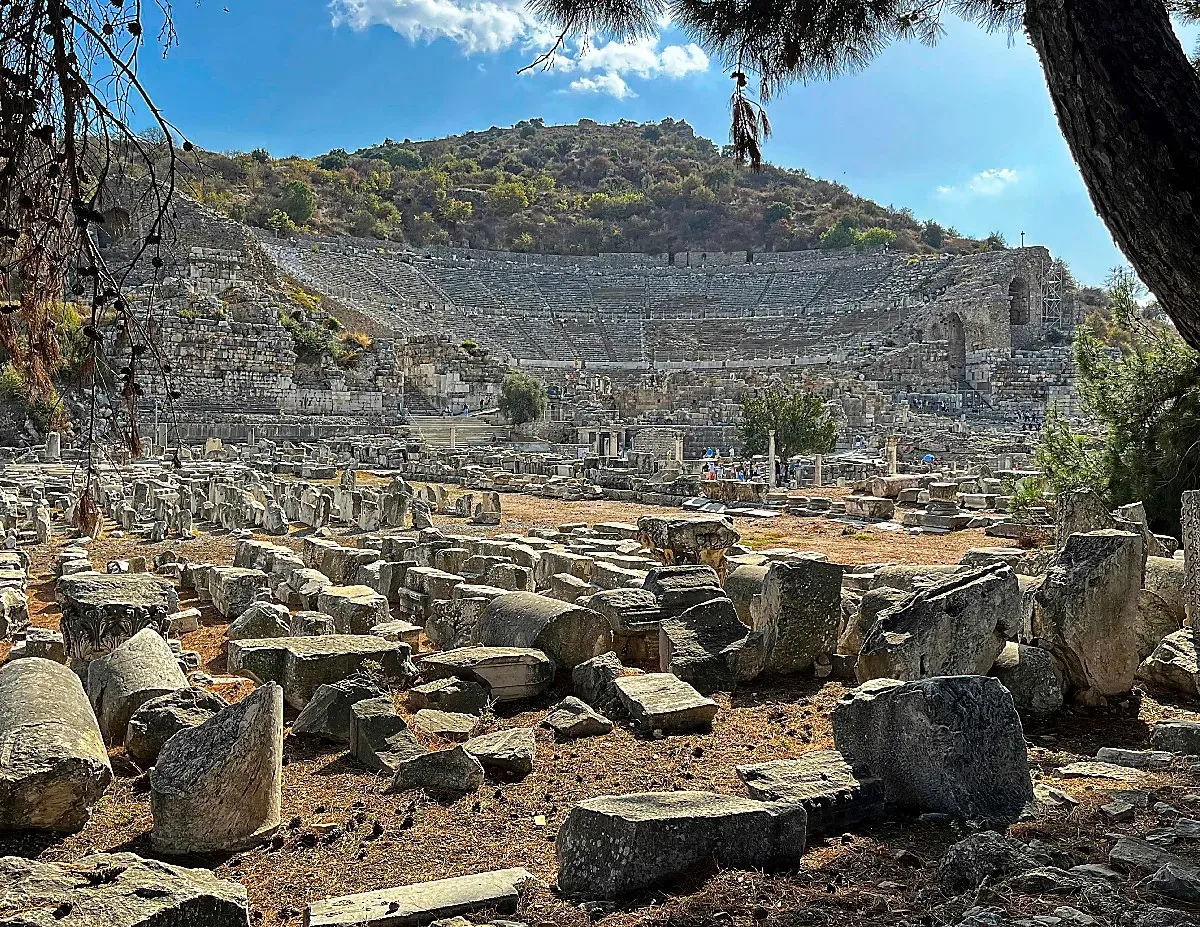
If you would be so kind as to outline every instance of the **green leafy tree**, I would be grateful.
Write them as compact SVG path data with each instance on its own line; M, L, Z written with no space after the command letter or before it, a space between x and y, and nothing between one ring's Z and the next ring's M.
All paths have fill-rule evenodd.
M927 221L922 228L921 239L925 244L932 248L938 249L942 247L947 236L946 230L935 221Z
M316 197L312 187L304 181L294 180L287 183L283 188L280 200L281 209L298 225L303 225L313 218L316 212Z
M539 419L545 412L547 401L547 391L544 383L536 378L521 371L509 371L502 381L499 403L500 412L514 425L520 425Z
M871 227L862 232L858 239L858 244L864 247L868 247L889 246L895 243L897 236L895 232L889 229L880 227Z
M471 202L453 199L448 199L442 206L442 217L447 221L454 223L466 222L472 218L474 210Z
M1078 432L1056 414L1049 415L1036 460L1055 491L1076 488L1092 488L1113 505L1142 501L1154 529L1179 534L1182 491L1200 488L1200 353L1189 347L1173 329L1147 323L1141 318L1140 285L1129 271L1116 271L1110 278L1107 294L1114 319L1129 332L1122 349L1113 348L1084 327L1077 337L1075 351L1081 408L1097 438Z
M525 186L517 181L500 181L488 189L485 198L486 205L492 212L502 215L512 215L525 209L530 205L529 198Z
M1005 237L998 231L994 231L984 240L988 250L996 251L1001 250L1005 250L1008 246Z
M850 216L841 216L834 225L820 235L820 248L832 250L850 248L859 243L859 234L857 224Z
M829 414L821 398L810 392L791 392L775 389L769 389L743 397L739 427L739 438L746 453L751 455L767 453L770 429L776 431L776 453L785 459L797 454L828 453L834 449L837 435L837 423Z
M769 224L773 224L781 220L789 220L793 217L794 213L793 207L789 204L779 201L773 201L764 210L763 217L764 221Z

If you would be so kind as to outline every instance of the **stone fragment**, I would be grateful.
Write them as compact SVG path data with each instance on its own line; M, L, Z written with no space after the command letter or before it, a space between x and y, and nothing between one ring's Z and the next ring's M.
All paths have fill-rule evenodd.
M730 868L760 869L795 861L803 851L806 833L806 813L800 805L768 804L743 798L696 791L605 795L578 803L572 808L557 835L559 889L567 895L613 898L664 883L696 867L714 862Z
M562 668L570 670L586 660L612 649L612 632L605 618L593 610L530 592L511 592L494 598L485 608L480 618L479 639L483 646L533 648L541 650Z
M641 675L644 671L625 667L615 652L610 652L600 655L577 666L572 673L572 683L574 691L577 696L603 713L611 715L614 710L623 711L615 686L615 681L623 676L630 675Z
M214 608L224 617L232 619L239 616L256 601L269 593L269 577L259 570L228 566L214 566L208 572L208 589Z
M421 677L428 681L452 677L473 680L487 686L491 698L499 703L537 697L549 687L554 677L554 664L542 651L528 648L496 647L466 647L422 656L420 663Z
M412 687L407 694L407 703L409 710L416 711L425 708L433 708L449 712L477 715L481 714L490 699L488 689L473 680L452 678L443 678Z
M228 667L230 672L262 681L275 681L282 684L288 705L302 710L321 685L349 678L360 672L368 662L377 663L384 677L405 683L417 674L410 660L411 651L406 644L388 641L376 636L335 634L316 637L297 637L230 641L228 649Z
M433 921L483 910L507 914L516 912L522 886L537 880L525 869L504 869L333 898L311 903L305 910L305 927L421 927Z
M1109 530L1069 536L1035 597L1034 643L1050 651L1061 667L1066 688L1080 691L1085 701L1125 694L1131 689L1137 667L1137 603L1143 575L1144 547L1141 535Z
M0 923L17 927L174 927L246 927L250 924L246 889L238 883L220 879L207 870L179 867L126 852L90 854L72 862L43 862L15 857L0 858Z
M393 773L400 764L424 754L426 749L410 734L406 723L397 713L390 696L382 696L360 700L352 705L350 714L349 751L351 758L370 769Z
M416 729L430 735L454 741L465 741L471 736L479 723L479 718L473 715L445 711L434 709L421 709L413 715L413 724Z
M1129 767L1135 769L1162 769L1170 766L1175 758L1171 753L1163 751L1152 751L1130 750L1121 748L1103 747L1097 752L1096 761Z
M145 769L154 764L162 747L173 735L181 730L198 726L229 705L225 699L215 693L191 687L171 692L143 703L130 717L125 736L126 753Z
M992 882L1014 873L1034 869L1039 863L1029 852L1024 844L994 831L983 831L971 835L950 847L940 863L937 872L938 880L952 892L976 889L987 880Z
M108 654L92 661L88 667L88 694L106 744L124 744L129 721L134 711L147 701L172 692L188 688L188 683L167 641L153 629L145 628Z
M180 854L239 851L254 845L275 833L280 823L283 740L283 690L278 684L266 683L242 701L223 710L201 725L181 731L165 743L150 776L151 808L154 824L150 839L157 852Z
M917 590L899 605L880 614L865 636L855 669L860 683L877 677L910 680L930 677L988 673L1002 650L1007 637L1015 637L1019 626L1020 588L1015 574L1009 567L1001 565L961 574Z
M783 802L802 805L807 813L808 833L839 833L882 816L884 809L884 791L882 783L877 779L857 776L841 754L834 750L818 750L790 759L738 766L736 770L752 797L764 801Z
M169 581L151 574L107 574L84 572L62 577L55 585L55 597L62 610L60 626L68 659L72 667L82 673L92 659L110 652L144 628L152 628L165 636L168 616L178 610L178 595Z
M541 723L554 731L557 740L570 740L592 736L601 736L613 731L613 722L595 711L585 702L573 696L568 696L556 705Z
M716 703L702 695L692 686L669 673L656 673L618 678L613 684L626 712L635 725L643 732L681 733L710 730L718 708Z
M1057 775L1063 778L1096 778L1122 782L1137 782L1142 780L1143 774L1139 771L1132 768L1111 763L1092 761L1084 761L1064 765L1057 770Z
M329 586L318 595L317 610L333 617L336 631L343 634L370 634L374 626L390 621L390 612L387 598L368 586L363 585Z
M433 794L462 794L477 791L484 782L484 771L481 763L460 744L450 748L431 751L402 762L397 766L393 780L393 789L397 792L419 787Z
M10 662L0 669L0 744L4 744L0 763L0 830L41 830L73 833L89 821L90 809L111 782L112 771L96 719L77 675L63 665L35 657Z
M705 564L723 575L726 551L739 542L740 538L729 516L697 515L686 517L670 517L648 515L639 517L637 524L640 544L657 552L666 564Z
M750 633L738 618L732 602L720 597L689 608L678 617L662 621L659 628L659 664L661 672L668 672L689 683L702 693L733 690L742 677L740 659Z
M1156 749L1187 755L1200 756L1200 722L1188 721L1159 721L1152 726L1150 736L1150 745Z
M1167 636L1154 651L1137 669L1137 678L1160 689L1180 694L1192 699L1200 697L1200 662L1198 658L1197 629L1186 627Z
M471 738L463 744L465 750L479 761L486 772L501 779L521 780L533 770L536 747L536 737L533 728L509 728Z
M941 812L965 819L1006 825L1017 820L1033 793L1023 729L1010 694L991 676L956 676L913 681L873 680L842 696L832 714L835 744L853 768L864 767L883 782L887 803L920 811Z
M291 726L291 734L298 736L313 735L338 743L351 743L352 709L355 704L365 699L374 699L385 695L384 690L368 676L359 674L343 680L319 686Z
M47 629L31 627L25 630L24 640L15 643L8 655L8 660L13 660L30 657L38 657L62 664L66 664L67 660L64 643L61 633Z
M819 658L836 652L841 618L841 596L843 569L840 565L809 558L788 562L774 562L767 572L757 609L750 609L755 616L753 628L762 634L767 670L779 673L803 672L812 669Z
M1135 837L1121 836L1113 845L1109 852L1109 864L1115 868L1143 875L1150 875L1168 865L1195 872L1197 867L1181 857L1145 840Z
M989 675L995 676L1009 691L1019 712L1035 715L1052 714L1063 706L1063 696L1058 667L1050 653L1042 648L1011 642L1006 643L991 669Z
M286 606L258 600L249 605L227 628L226 635L230 640L275 638L288 637L292 635L290 612Z

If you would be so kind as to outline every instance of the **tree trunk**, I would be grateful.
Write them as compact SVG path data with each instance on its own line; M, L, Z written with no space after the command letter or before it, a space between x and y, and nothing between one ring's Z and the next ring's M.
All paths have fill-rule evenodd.
M1173 31L1163 0L1026 0L1026 29L1039 55L1059 122L1097 211L1121 249L1190 345L1200 350L1200 82Z

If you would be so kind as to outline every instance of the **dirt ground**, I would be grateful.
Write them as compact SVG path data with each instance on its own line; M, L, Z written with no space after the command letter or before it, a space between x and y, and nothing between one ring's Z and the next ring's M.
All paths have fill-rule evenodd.
M771 873L713 870L694 873L666 890L647 892L620 904L582 903L556 895L554 835L573 803L599 794L695 788L745 796L734 767L833 746L829 713L846 688L840 683L794 678L756 681L738 692L715 696L721 708L710 734L651 739L620 726L608 736L559 745L539 723L570 682L539 701L486 717L479 732L517 726L536 728L538 745L534 772L520 783L489 782L476 794L441 802L419 792L391 794L385 777L355 768L336 745L286 737L282 829L271 843L230 857L173 859L246 884L255 927L298 926L305 904L321 898L511 866L524 866L546 883L526 896L516 917L532 925L767 925L891 925L905 919L930 925L946 922L928 913L947 902L933 873L944 849L967 833L962 827L895 818L854 834L817 840L794 871ZM1026 725L1037 778L1079 800L1075 809L1048 811L1013 827L1013 835L1051 840L1083 862L1104 862L1114 833L1142 833L1150 824L1149 811L1127 824L1111 825L1098 810L1122 784L1054 776L1059 765L1092 757L1100 746L1145 747L1149 724L1160 718L1200 716L1146 696L1136 718L1096 717L1065 713L1053 720ZM746 542L755 547L789 546L822 551L838 562L952 562L970 547L988 544L981 532L919 537L867 530L846 535L840 522L784 517L759 523L737 522ZM117 750L113 750L114 782L78 835L0 835L0 853L66 861L96 850L128 850L151 856L148 778ZM504 522L492 534L579 521L632 521L653 508L625 503L561 503L506 493ZM139 539L106 537L92 545L92 562L152 555L168 545L193 561L231 562L235 542L226 534L204 534L193 540L150 545ZM50 568L60 540L32 552L29 592L35 625L55 628L58 619ZM224 621L204 604L202 627L183 638L184 647L201 652L207 672L220 676L225 670ZM1200 783L1146 773L1137 787L1152 789L1156 798L1186 809ZM1042 910L1027 898L996 902L1016 910ZM465 531L459 520L437 519L447 531ZM235 700L251 687L221 689ZM396 693L397 707L405 713L404 693ZM298 548L299 535L284 540ZM180 607L200 604L185 598Z

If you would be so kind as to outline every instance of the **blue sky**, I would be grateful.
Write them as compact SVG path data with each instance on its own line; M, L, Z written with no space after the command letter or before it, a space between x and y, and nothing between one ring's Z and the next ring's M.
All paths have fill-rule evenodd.
M312 155L340 146L350 150L389 138L430 138L540 117L548 123L682 118L719 144L727 141L729 80L718 65L675 30L634 46L596 40L588 53L573 52L549 73L515 74L545 41L545 28L527 15L517 0L204 0L174 6L179 43L164 60L145 56L142 73L156 101L183 132L204 148ZM979 236L999 230L1011 242L1041 243L1068 261L1080 281L1097 284L1122 257L1093 209L1056 123L1035 54L1020 35L1012 46L1006 38L955 22L938 48L897 44L865 71L829 82L793 86L768 106L776 132L765 150L769 161L842 182L854 192ZM1195 40L1194 29L1184 36L1188 48Z

